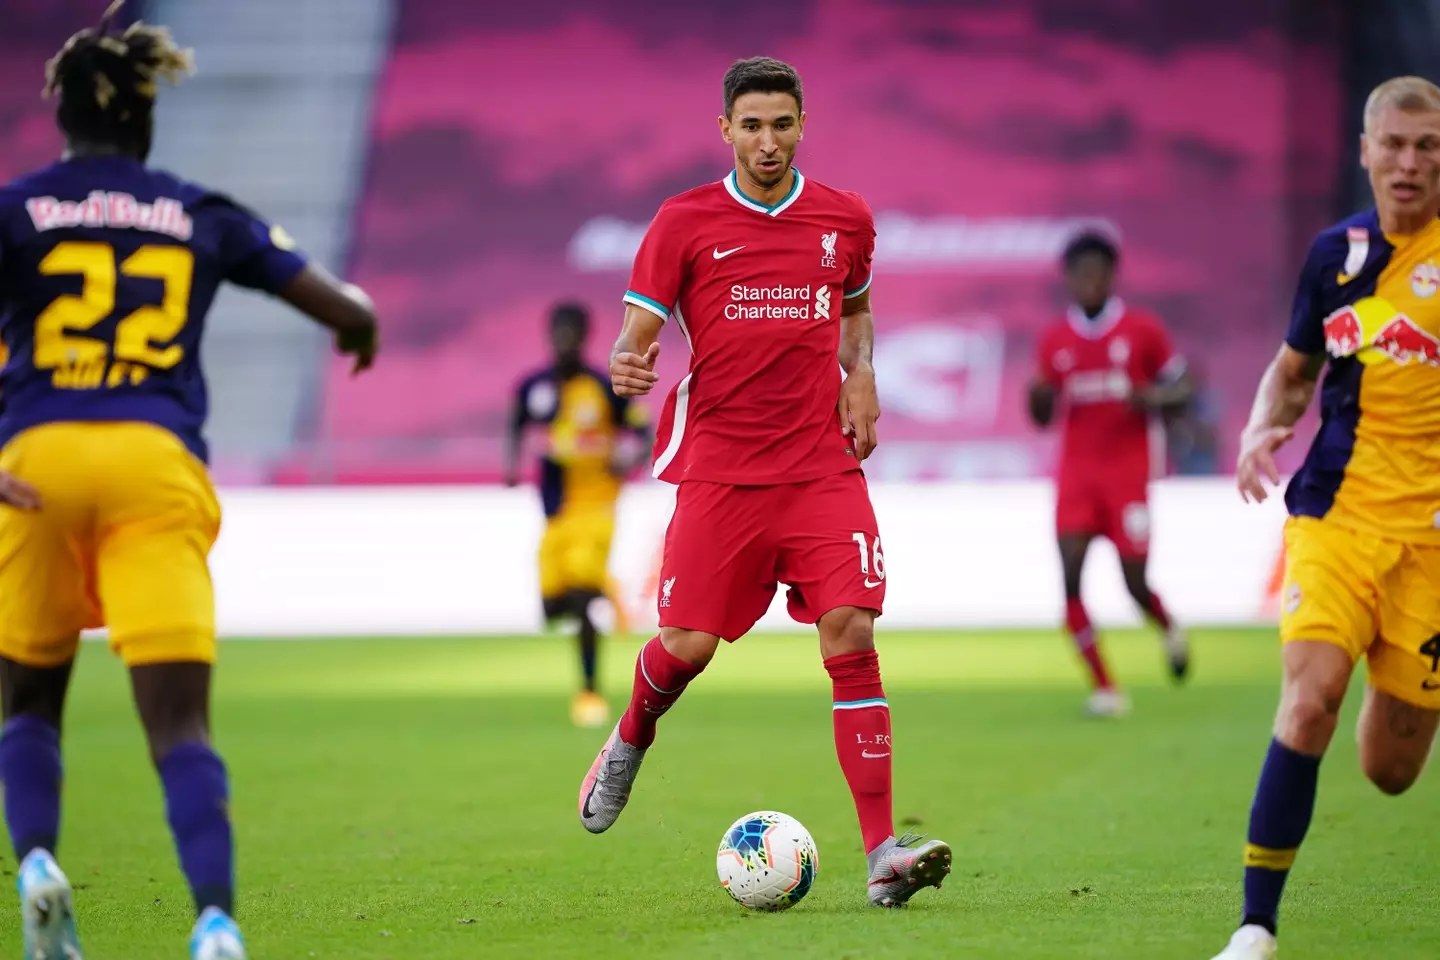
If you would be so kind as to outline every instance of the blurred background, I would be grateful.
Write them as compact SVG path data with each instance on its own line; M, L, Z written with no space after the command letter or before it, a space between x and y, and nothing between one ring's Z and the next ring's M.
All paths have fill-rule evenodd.
M877 216L877 368L886 413L884 441L869 471L881 480L998 479L1044 475L1054 441L1028 427L1020 401L1036 333L1060 307L1055 261L1060 239L1079 221L1108 220L1124 237L1123 296L1161 313L1206 386L1190 417L1171 433L1171 471L1187 475L1228 471L1253 384L1283 332L1295 269L1314 230L1369 200L1354 160L1359 104L1377 79L1435 67L1435 1L1367 0L1363 20L1342 0L724 0L534 0L521 4L419 0L150 0L129 6L196 50L198 76L162 96L154 162L229 192L289 229L315 257L369 289L383 314L386 353L373 375L352 381L316 331L278 305L232 290L221 297L207 342L217 479L232 485L497 481L506 411L516 378L547 359L543 312L560 297L588 300L597 317L590 353L601 364L618 320L630 260L648 221L664 197L723 175L731 162L715 128L721 73L734 58L764 52L796 63L806 83L809 133L797 162L807 174L865 194ZM0 122L6 132L0 176L9 177L57 153L50 106L38 97L45 59L105 5L97 0L0 0ZM683 344L667 329L662 374L671 383L685 363Z

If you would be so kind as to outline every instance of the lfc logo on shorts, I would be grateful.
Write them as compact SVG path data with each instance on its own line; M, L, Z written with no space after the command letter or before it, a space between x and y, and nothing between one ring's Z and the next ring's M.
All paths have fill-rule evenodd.
M836 266L836 247L838 239L838 231L833 231L822 235L820 242L822 247L821 268L832 268Z

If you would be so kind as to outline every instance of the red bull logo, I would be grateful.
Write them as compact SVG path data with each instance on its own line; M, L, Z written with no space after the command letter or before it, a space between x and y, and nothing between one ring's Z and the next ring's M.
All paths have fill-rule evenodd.
M1417 362L1440 367L1440 339L1419 326L1410 318L1380 298L1365 298L1354 305L1345 307L1332 314L1323 321L1326 351L1333 357L1355 357L1365 364L1375 363L1386 357L1401 365Z
M1372 346L1403 366L1414 360L1440 367L1440 340L1418 327L1402 313L1385 325L1375 336Z
M1326 350L1333 357L1348 357L1357 354L1364 343L1364 332L1359 316L1353 307L1347 306L1326 318L1323 323Z

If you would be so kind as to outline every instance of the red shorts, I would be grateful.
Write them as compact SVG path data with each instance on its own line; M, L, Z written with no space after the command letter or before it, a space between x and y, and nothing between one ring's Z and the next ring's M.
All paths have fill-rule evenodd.
M1150 522L1147 482L1118 483L1114 481L1062 476L1057 485L1056 526L1058 536L1084 535L1105 537L1113 542L1122 558L1144 557L1149 552Z
M742 486L690 481L679 484L675 511L666 533L658 599L659 625L706 632L732 642L747 633L768 610L779 582L788 585L789 614L800 623L814 623L828 611L848 605L881 612L885 593L884 561L875 517L863 472L851 471L803 483L767 486Z

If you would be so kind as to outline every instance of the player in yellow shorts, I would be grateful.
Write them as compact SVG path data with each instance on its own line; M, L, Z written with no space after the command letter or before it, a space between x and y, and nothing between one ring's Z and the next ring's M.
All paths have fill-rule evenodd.
M568 617L577 621L583 683L572 704L572 720L580 726L602 726L609 721L609 706L596 688L598 632L592 613L593 602L607 595L618 612L623 609L607 574L616 506L624 477L639 464L651 441L646 409L614 394L608 375L585 366L584 350L589 328L589 311L582 304L562 303L551 310L549 321L553 363L523 378L516 391L507 444L507 483L517 483L523 435L528 425L544 426L547 446L539 464L539 483L546 524L539 551L539 570L543 612L548 622ZM639 435L636 453L627 456L620 442L627 432Z
M0 333L8 356L0 386L0 659L4 722L0 753L7 826L21 865L18 876L26 958L80 958L70 886L55 860L60 818L62 713L81 629L104 626L130 672L136 704L165 794L167 818L199 914L190 940L192 957L241 960L245 947L233 919L234 875L226 767L210 744L209 693L216 648L213 595L207 557L222 520L206 467L206 392L199 356L204 319L224 280L280 296L334 331L339 349L356 357L356 371L369 367L376 351L375 318L368 297L306 262L286 236L223 195L147 166L158 81L179 79L192 65L163 29L136 24L120 34L109 25L118 3L97 28L78 32L48 65L47 92L58 97L57 120L67 142L63 159L0 188Z
M1389 80L1372 92L1366 107L1361 156L1374 192L1376 208L1343 221L1317 237L1302 270L1288 336L1261 382L1238 462L1237 483L1246 498L1266 499L1263 479L1279 482L1273 454L1287 440L1314 395L1318 374L1329 360L1321 393L1321 425L1307 457L1287 488L1286 567L1281 606L1284 676L1280 708L1252 807L1245 856L1245 904L1241 926L1217 960L1268 960L1276 956L1276 921L1284 883L1309 826L1321 760L1332 738L1355 664L1366 659L1369 683L1359 721L1360 763L1367 777L1388 796L1405 792L1422 773L1440 721L1440 277L1440 88L1418 77Z

